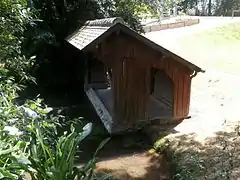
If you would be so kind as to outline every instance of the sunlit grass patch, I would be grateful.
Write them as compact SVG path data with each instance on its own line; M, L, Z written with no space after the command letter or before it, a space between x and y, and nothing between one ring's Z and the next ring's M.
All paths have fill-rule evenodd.
M182 39L181 43L188 43L192 42L195 44L203 43L204 44L208 47L212 45L234 45L240 43L240 21L238 22L232 23L209 30L196 34L192 35Z
M180 49L181 53L187 55L192 62L197 64L201 66L205 69L213 69L220 70L226 72L240 72L239 68L240 62L239 60L240 56L239 52L240 46L240 21L232 23L219 27L196 34L185 37L180 40Z

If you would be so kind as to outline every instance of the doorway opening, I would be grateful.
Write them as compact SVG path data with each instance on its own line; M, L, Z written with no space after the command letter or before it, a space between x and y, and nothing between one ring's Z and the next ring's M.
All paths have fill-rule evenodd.
M169 117L173 115L174 95L174 85L172 80L171 79L164 71L153 68L151 70L151 82L150 86L149 105L149 118L152 119L156 119L162 117Z
M89 80L88 80L91 87L95 92L98 97L110 114L112 115L113 111L113 95L111 85L112 87L112 70L104 65L104 63L97 59L91 59L89 62Z

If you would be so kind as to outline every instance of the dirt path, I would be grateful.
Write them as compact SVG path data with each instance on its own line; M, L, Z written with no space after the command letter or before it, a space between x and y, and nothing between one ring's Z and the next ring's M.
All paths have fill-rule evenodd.
M149 151L153 146L152 142L145 133L141 132L135 133L126 133L123 135L118 135L112 136L110 141L103 148L98 155L98 161L97 165L96 172L101 174L110 173L114 179L125 180L143 180L147 179L152 180L166 180L170 179L168 165L166 159L164 155L160 155ZM80 149L82 152L79 156L79 160L80 164L85 162L90 159L97 147L100 142L108 137L108 135L104 133L101 137L98 133L95 138L93 135L88 141L81 145Z
M196 25L183 27L179 28L171 29L146 33L144 36L145 36L158 44L162 45L164 47L173 51L173 52L180 53L182 54L181 49L179 49L178 43L181 38L194 34L210 29L226 24L235 22L240 20L239 16L234 18L228 17L199 17L200 21L200 23Z
M154 155L144 152L142 153L138 153L131 155L124 156L112 159L111 159L97 163L97 172L100 172L111 173L115 179L124 180L147 180L145 179L154 180L168 180L170 179L168 165L166 159L163 155Z

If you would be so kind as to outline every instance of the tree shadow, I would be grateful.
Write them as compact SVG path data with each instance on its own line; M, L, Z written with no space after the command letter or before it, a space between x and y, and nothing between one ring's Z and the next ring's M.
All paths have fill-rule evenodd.
M168 160L172 171L172 179L234 179L238 179L240 176L240 142L239 129L237 132L236 129L231 131L226 132L222 131L216 133L214 137L210 137L200 141L197 138L196 134L180 135L176 135L169 138L169 143L168 150L166 151Z
M80 165L85 163L89 159L90 159L98 145L104 138L109 137L112 139L104 147L97 156L98 160L96 172L99 174L109 173L113 175L113 179L160 179L169 179L169 167L164 154L157 152L153 149L153 145L155 140L154 137L160 137L164 138L171 133L176 133L173 128L178 124L173 124L171 125L165 125L165 129L163 125L152 125L138 131L137 132L125 133L117 135L113 135L101 136L97 135L97 138L91 138L86 141L80 146L80 150L78 162Z
M145 153L136 153L131 156L118 156L118 160L114 160L111 158L107 161L99 161L100 166L96 169L98 173L109 173L113 175L113 179L140 179L171 179L175 180L186 179L217 179L221 180L228 179L238 179L240 176L240 130L239 125L235 125L225 131L220 131L205 139L201 138L195 133L189 134L172 133L171 129L160 133L161 139L167 139L164 143L165 148L161 149L162 147L156 147L156 151L161 148L160 153L147 153L147 149L145 149ZM120 162L120 166L116 164ZM133 163L126 163L130 161Z
M132 163L126 163L127 167L123 168L123 166L121 169L121 165L116 165L120 167L120 168L115 167L115 163L121 163L121 161L117 162L114 161L108 162L110 167L108 167L108 165L101 167L101 163L99 168L97 165L97 167L96 172L99 174L103 174L107 173L112 175L112 179L116 179L123 180L121 179L128 180L145 180L147 179L152 180L156 179L161 180L168 180L170 179L169 174L169 166L165 157L162 153L162 155L155 156L157 155L148 154L144 153L146 154L140 154L138 158L132 159ZM125 158L122 159L130 161L131 159Z

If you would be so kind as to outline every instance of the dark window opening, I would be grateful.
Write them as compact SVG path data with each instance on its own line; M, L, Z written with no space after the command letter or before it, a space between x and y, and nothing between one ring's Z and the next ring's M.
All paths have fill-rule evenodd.
M98 88L102 89L103 88L109 88L111 87L112 75L112 70L104 65L102 62L96 59L94 59L90 61L90 63L89 82L93 88Z
M112 69L107 67L105 64L97 59L91 59L89 65L89 83L90 85L94 90L96 94L100 100L104 105L107 110L108 110L111 115L113 111L113 102L112 87L111 89L112 83Z

